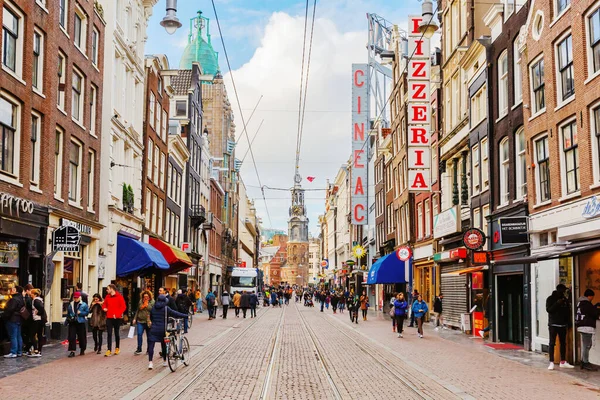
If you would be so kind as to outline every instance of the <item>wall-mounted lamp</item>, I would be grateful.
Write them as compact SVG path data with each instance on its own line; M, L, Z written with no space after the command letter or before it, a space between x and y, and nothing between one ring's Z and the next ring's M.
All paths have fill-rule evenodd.
M424 0L422 4L422 15L423 19L419 25L419 30L426 38L430 39L439 28L436 21L433 17L433 5L431 0Z
M167 33L171 35L178 29L182 26L181 22L178 19L176 15L177 9L177 0L166 0L166 15L160 23L160 25L164 27Z

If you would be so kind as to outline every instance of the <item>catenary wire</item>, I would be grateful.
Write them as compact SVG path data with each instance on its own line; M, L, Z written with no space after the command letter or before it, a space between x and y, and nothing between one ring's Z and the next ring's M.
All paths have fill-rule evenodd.
M251 141L251 145L253 144L264 122L264 118L260 123ZM249 149L246 149L246 151L240 163L240 169L243 162L244 162L249 151Z
M250 123L254 114L257 109L259 104L263 97L263 95L261 95L256 104L247 122L247 124L251 124ZM242 135L240 135L235 144L237 145L241 139L242 137ZM247 126L244 126L244 131L246 127Z
M301 66L300 87L299 93L298 114L297 130L296 147L296 157L295 172L297 172L298 164L298 153L300 134L302 107L303 93L304 71L306 48L306 39L308 18L309 0L306 0L305 10L304 25L303 39L302 56Z
M236 87L232 69L230 63L227 50L225 44L223 35L214 0L211 0L212 6L214 12L217 25L223 48L223 50L226 60L232 83L237 104L240 112L240 116L244 127L244 131L249 147L248 149L250 153L253 163L259 185L262 187L261 181L257 166L252 148L251 141L248 134L246 127L246 123L241 107L241 105ZM268 207L268 204L264 193L264 189L261 189L263 199L265 206L266 213L269 220L270 227L272 228L272 222Z

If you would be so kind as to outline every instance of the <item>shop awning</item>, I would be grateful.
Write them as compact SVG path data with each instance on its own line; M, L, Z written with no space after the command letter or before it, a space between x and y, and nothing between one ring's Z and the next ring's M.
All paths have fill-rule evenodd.
M487 264L486 266L480 266L467 268L451 272L449 272L441 274L443 276L464 275L468 273L472 273L477 272L488 269L488 268Z
M117 255L116 266L117 276L121 277L134 274L137 275L163 270L165 271L169 269L169 265L161 253L151 245L118 234L117 241Z
M370 268L368 273L367 284L384 284L407 283L409 280L409 274L412 264L412 259L405 262L398 259L395 252L388 254L381 258Z
M166 261L169 265L168 274L174 274L185 269L192 267L193 264L187 254L178 248L167 243L161 240L151 237L149 240L150 244L160 252L163 256Z

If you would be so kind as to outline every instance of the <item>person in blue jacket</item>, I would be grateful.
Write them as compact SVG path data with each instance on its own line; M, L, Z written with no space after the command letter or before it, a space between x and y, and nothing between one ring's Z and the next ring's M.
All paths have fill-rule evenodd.
M150 332L148 338L148 352L149 362L148 369L153 369L153 363L154 347L157 342L161 343L162 350L163 366L166 366L166 357L167 353L164 341L168 319L167 317L181 318L183 319L188 316L171 308L167 305L167 299L165 295L161 293L158 297L150 313Z
M418 329L418 334L420 338L423 338L423 323L425 315L428 311L428 307L427 303L423 301L422 296L419 294L412 306L412 313L414 314Z
M408 303L405 301L403 293L398 293L394 302L394 314L396 322L396 327L399 339L403 337L402 332L403 334L403 323L407 313Z
M68 324L68 342L69 358L75 357L75 353L77 340L79 341L80 351L80 355L84 355L87 345L86 318L89 313L89 307L81 298L81 292L75 292L73 296L73 301L68 306L66 323Z

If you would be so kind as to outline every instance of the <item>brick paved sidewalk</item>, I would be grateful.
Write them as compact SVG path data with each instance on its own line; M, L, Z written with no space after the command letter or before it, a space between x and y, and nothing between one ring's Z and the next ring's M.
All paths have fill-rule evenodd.
M502 399L526 396L530 399L565 398L596 399L600 397L600 379L596 378L586 381L578 377L575 371L565 374L558 370L550 371L533 363L529 365L500 356L494 351L482 345L481 339L462 338L457 333L446 331L437 332L427 323L424 333L424 339L419 339L414 328L405 327L403 339L399 338L392 332L391 321L382 314L370 313L367 323L360 320L358 325L350 323L347 313L333 315L331 312L319 315L333 320L365 338L384 346L397 357L419 371L424 373L437 382L458 388L475 398ZM525 357L535 356L530 352L522 351Z

